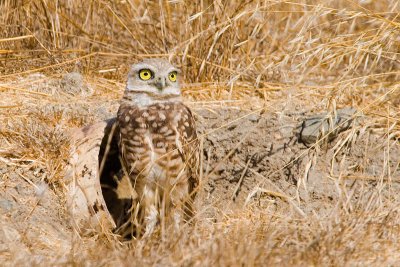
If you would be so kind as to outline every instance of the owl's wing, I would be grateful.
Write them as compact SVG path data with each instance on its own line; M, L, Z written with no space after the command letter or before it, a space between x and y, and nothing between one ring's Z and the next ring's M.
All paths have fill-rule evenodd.
M129 129L135 129L139 127L131 122L134 122L134 118L139 116L136 109L128 105L121 104L117 113L118 132L119 136L118 140L118 144L120 152L121 162L124 172L129 175L133 172L130 162L132 162L132 153L126 150L128 145L127 140L133 139L136 134L134 130ZM127 157L131 157L130 159Z
M117 124L119 129L118 135L119 133L118 144L121 159L120 157L122 167L125 172L128 172L128 170L126 162L126 154L124 145L121 131L120 130L122 128L124 128L123 120L121 119L124 115L128 114L126 107L125 107L122 105L121 105L118 110L117 115Z
M196 131L195 121L193 116L191 112L188 107L182 105L181 118L178 122L178 131L179 137L177 141L177 147L180 152L185 163L187 167L188 172L189 184L189 191L192 195L193 198L196 193L196 188L199 184L200 175L199 142L198 137Z

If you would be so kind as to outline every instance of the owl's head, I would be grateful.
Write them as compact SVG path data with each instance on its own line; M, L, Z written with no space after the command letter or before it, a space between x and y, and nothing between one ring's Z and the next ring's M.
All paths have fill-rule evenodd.
M181 92L179 84L179 70L172 65L167 60L155 58L153 59L146 59L139 63L132 65L131 69L128 75L127 84L125 92L124 99L131 101L139 105L148 105L156 102L171 101L180 99Z

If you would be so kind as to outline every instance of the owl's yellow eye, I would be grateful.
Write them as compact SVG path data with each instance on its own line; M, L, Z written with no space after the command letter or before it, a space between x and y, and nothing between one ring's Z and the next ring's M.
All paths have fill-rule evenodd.
M170 75L168 76L170 81L175 82L177 79L177 73L178 72L174 71L168 74Z
M145 81L150 79L153 76L151 71L148 69L143 69L139 71L139 75L140 79L145 80Z

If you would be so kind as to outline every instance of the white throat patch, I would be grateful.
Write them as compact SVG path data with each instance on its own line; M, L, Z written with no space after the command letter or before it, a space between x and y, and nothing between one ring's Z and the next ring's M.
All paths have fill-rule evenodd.
M133 91L130 95L129 99L129 102L130 102L140 107L146 107L153 104L158 103L172 102L176 102L181 101L181 96L179 95L170 95L167 97L162 98L154 97L146 93L133 93ZM124 99L127 100L128 100L128 99Z
M123 100L136 105L140 107L145 107L156 103L171 102L181 101L181 96L179 88L169 86L165 88L161 91L154 87L146 84L137 87L133 85L128 81L128 83L124 95Z

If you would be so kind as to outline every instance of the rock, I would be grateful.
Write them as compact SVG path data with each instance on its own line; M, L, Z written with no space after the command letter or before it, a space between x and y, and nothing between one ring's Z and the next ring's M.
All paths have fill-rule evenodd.
M256 114L252 114L248 116L248 120L252 122L258 122L260 118L260 115Z
M93 94L93 90L86 84L81 74L77 72L72 72L64 75L60 82L60 89L66 93L73 95L78 95L89 96Z
M310 145L315 143L320 138L326 134L331 131L328 137L328 141L332 140L341 132L349 128L354 120L354 115L357 110L351 107L347 107L342 109L337 110L336 114L328 113L323 113L312 116L303 121L301 127L299 141L303 142L306 145Z
M8 200L2 199L4 200L0 200L0 207L4 212L8 212L12 210L13 206L13 202Z

